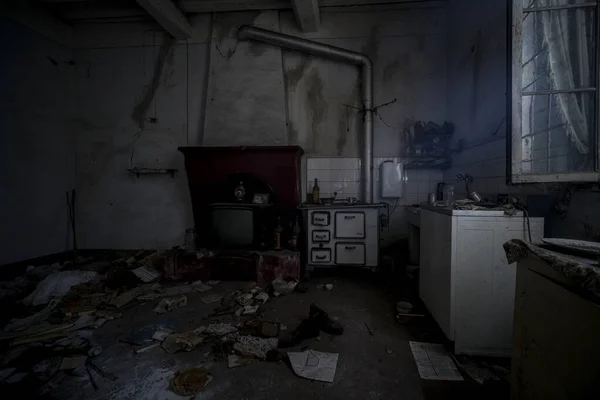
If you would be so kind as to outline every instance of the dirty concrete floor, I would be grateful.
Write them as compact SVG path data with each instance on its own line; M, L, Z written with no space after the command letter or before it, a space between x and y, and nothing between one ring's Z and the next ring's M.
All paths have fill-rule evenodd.
M304 399L309 397L326 399L378 399L401 398L405 400L429 398L450 398L448 383L428 385L421 380L414 363L408 340L424 340L421 328L399 324L394 317L393 301L401 299L402 295L383 290L380 284L353 279L329 278L308 282L308 293L298 293L271 299L265 305L264 319L282 323L292 330L302 318L306 318L310 303L315 302L344 325L344 335L334 336L322 333L319 340L310 338L294 350L307 346L319 351L340 353L334 383L315 382L298 377L286 363L258 362L228 370L225 360L216 360L209 344L187 353L169 354L159 347L137 355L133 351L136 347L119 341L125 334L165 318L157 315L152 311L155 301L125 310L122 319L110 321L94 333L94 337L104 348L103 353L95 359L96 363L119 378L116 382L96 377L99 390L94 390L87 377L70 378L64 381L51 394L53 398L83 399L181 399L169 390L169 381L177 370L183 367L201 366L209 370L215 379L194 398L199 399ZM188 293L188 306L165 314L168 321L178 325L178 330L193 329L208 322L202 318L216 308L218 303L206 305L199 299L208 293L227 294L245 284L238 282L223 282L207 293ZM334 290L317 289L316 284L335 283ZM365 322L374 334L368 333Z

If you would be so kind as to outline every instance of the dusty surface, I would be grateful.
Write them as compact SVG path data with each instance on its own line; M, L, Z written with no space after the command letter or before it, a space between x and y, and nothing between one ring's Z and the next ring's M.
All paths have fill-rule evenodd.
M423 385L414 364L408 341L434 339L422 329L429 322L423 321L416 325L401 325L394 319L393 301L402 299L402 295L391 289L384 290L380 285L355 279L324 278L311 281L308 285L309 291L269 300L265 305L264 319L280 322L292 330L299 321L307 316L310 302L315 302L344 325L344 335L337 337L322 333L319 340L313 339L303 342L297 349L307 346L315 350L340 353L334 382L330 384L312 381L297 377L286 363L257 362L232 369L227 368L226 360L216 360L209 343L187 353L168 354L159 347L138 355L134 353L135 346L118 341L127 333L166 318L183 330L197 327L208 322L201 319L219 304L205 305L199 298L207 293L189 293L187 307L159 316L152 312L153 301L127 310L122 319L111 321L96 331L93 336L104 348L103 353L95 359L96 363L120 378L115 382L97 377L98 391L94 390L87 377L67 379L52 392L53 397L75 399L169 399L181 398L169 390L169 382L177 370L184 367L203 367L208 369L214 378L205 389L196 395L196 399L271 399L340 398L349 399L400 398L404 399L443 398L451 395L447 386ZM224 281L210 292L226 294L244 284ZM316 288L317 283L333 283L335 287L330 291ZM365 322L373 332L373 336L368 332Z

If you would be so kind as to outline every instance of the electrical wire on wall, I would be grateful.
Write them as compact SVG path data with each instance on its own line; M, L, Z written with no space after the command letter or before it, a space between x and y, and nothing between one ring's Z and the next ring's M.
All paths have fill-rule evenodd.
M520 210L524 213L524 220L526 221L528 233L529 242L532 243L532 238L530 224L530 218L527 210L522 206L518 204L513 204L514 207Z

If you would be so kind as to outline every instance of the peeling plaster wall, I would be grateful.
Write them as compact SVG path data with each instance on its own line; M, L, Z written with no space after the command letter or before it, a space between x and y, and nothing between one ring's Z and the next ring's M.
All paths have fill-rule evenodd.
M73 188L73 170L71 124L71 79L74 72L72 51L25 27L1 17L0 28L5 39L0 46L0 78L2 82L0 125L0 166L3 175L0 181L1 205L0 241L2 245L0 256L0 265L61 252L71 249L70 227L65 192Z
M321 28L315 33L300 33L292 13L274 11L222 13L216 14L212 32L211 58L204 145L273 145L296 144L302 146L308 155L359 157L362 138L362 125L357 108L361 106L359 70L354 66L254 42L238 41L236 33L240 25L249 24L368 54L374 62L375 106L396 99L396 103L381 109L374 123L374 156L399 156L402 146L402 129L413 121L424 119L441 122L445 119L446 57L446 16L444 8L413 8L386 10L321 12Z
M412 9L369 11L322 12L320 30L313 33L300 32L291 12L282 12L280 16L281 32L367 54L374 63L374 106L398 99L395 103L378 110L380 117L374 116L374 157L398 157L403 147L402 130L416 120L432 120L443 123L446 113L445 91L446 85L446 8L417 8ZM288 114L288 136L292 142L303 147L308 155L358 157L362 146L362 124L359 112L355 109L362 106L360 98L360 73L357 67L296 52L283 51L283 62Z
M216 13L214 19L212 33L209 80L207 98L205 131L203 144L209 146L258 145L285 145L289 143L286 137L285 121L286 119L280 49L260 43L238 40L237 31L240 25L255 25L266 29L279 31L278 11L244 12Z
M507 0L485 2L474 0L448 0L448 28L447 119L455 125L455 140L462 139L465 149L453 157L453 167L444 174L445 182L455 184L457 193L465 192L463 183L456 184L456 173L469 174L475 177L474 189L482 193L496 193L500 190L507 190L511 194L512 188L505 188L506 143L506 116L507 42Z
M194 40L178 42L173 40L154 24L116 24L115 28L84 26L76 56L76 87L76 185L80 206L77 211L79 244L83 248L166 248L183 243L184 230L193 226L191 203L182 154L177 151L178 146L201 144L208 59L207 34L210 20L206 18L202 21L206 34ZM170 174L137 176L126 170L134 167L179 169L173 178ZM120 33L113 36L104 34L112 30Z
M361 107L359 73L356 67L287 51L259 43L237 41L236 35L239 25L250 24L366 53L372 57L375 67L375 105L397 99L396 103L382 109L374 125L374 148L376 157L397 157L401 153L403 128L412 121L424 119L441 122L445 119L446 61L446 13L444 7L422 8L414 8L323 12L321 30L310 34L298 32L291 12L262 11L219 13L196 22L198 37L186 43L169 41L156 25L149 23L75 26L77 48L76 109L76 185L81 205L78 210L79 246L87 248L114 248L167 247L182 243L184 230L192 225L192 213L182 155L175 150L180 145L300 145L312 156L358 156L361 145L362 127L359 113L350 106ZM136 177L125 170L133 166L179 168L175 178L165 175Z

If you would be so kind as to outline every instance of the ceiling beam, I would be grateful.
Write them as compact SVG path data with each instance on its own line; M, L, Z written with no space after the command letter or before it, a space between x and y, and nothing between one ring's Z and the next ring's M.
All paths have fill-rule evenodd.
M292 2L296 2L296 0L178 0L177 3L183 12L187 13L208 12L240 11L244 10L269 10L292 9ZM356 6L384 4L407 3L417 6L422 3L439 2L431 0L336 0L319 0L318 2L321 7Z
M194 34L194 29L191 25L186 17L180 9L174 4L172 0L137 0L137 3L143 8L168 32L177 39L190 39Z
M315 32L318 30L320 22L319 1L317 0L292 0L292 5L297 22L303 32Z

